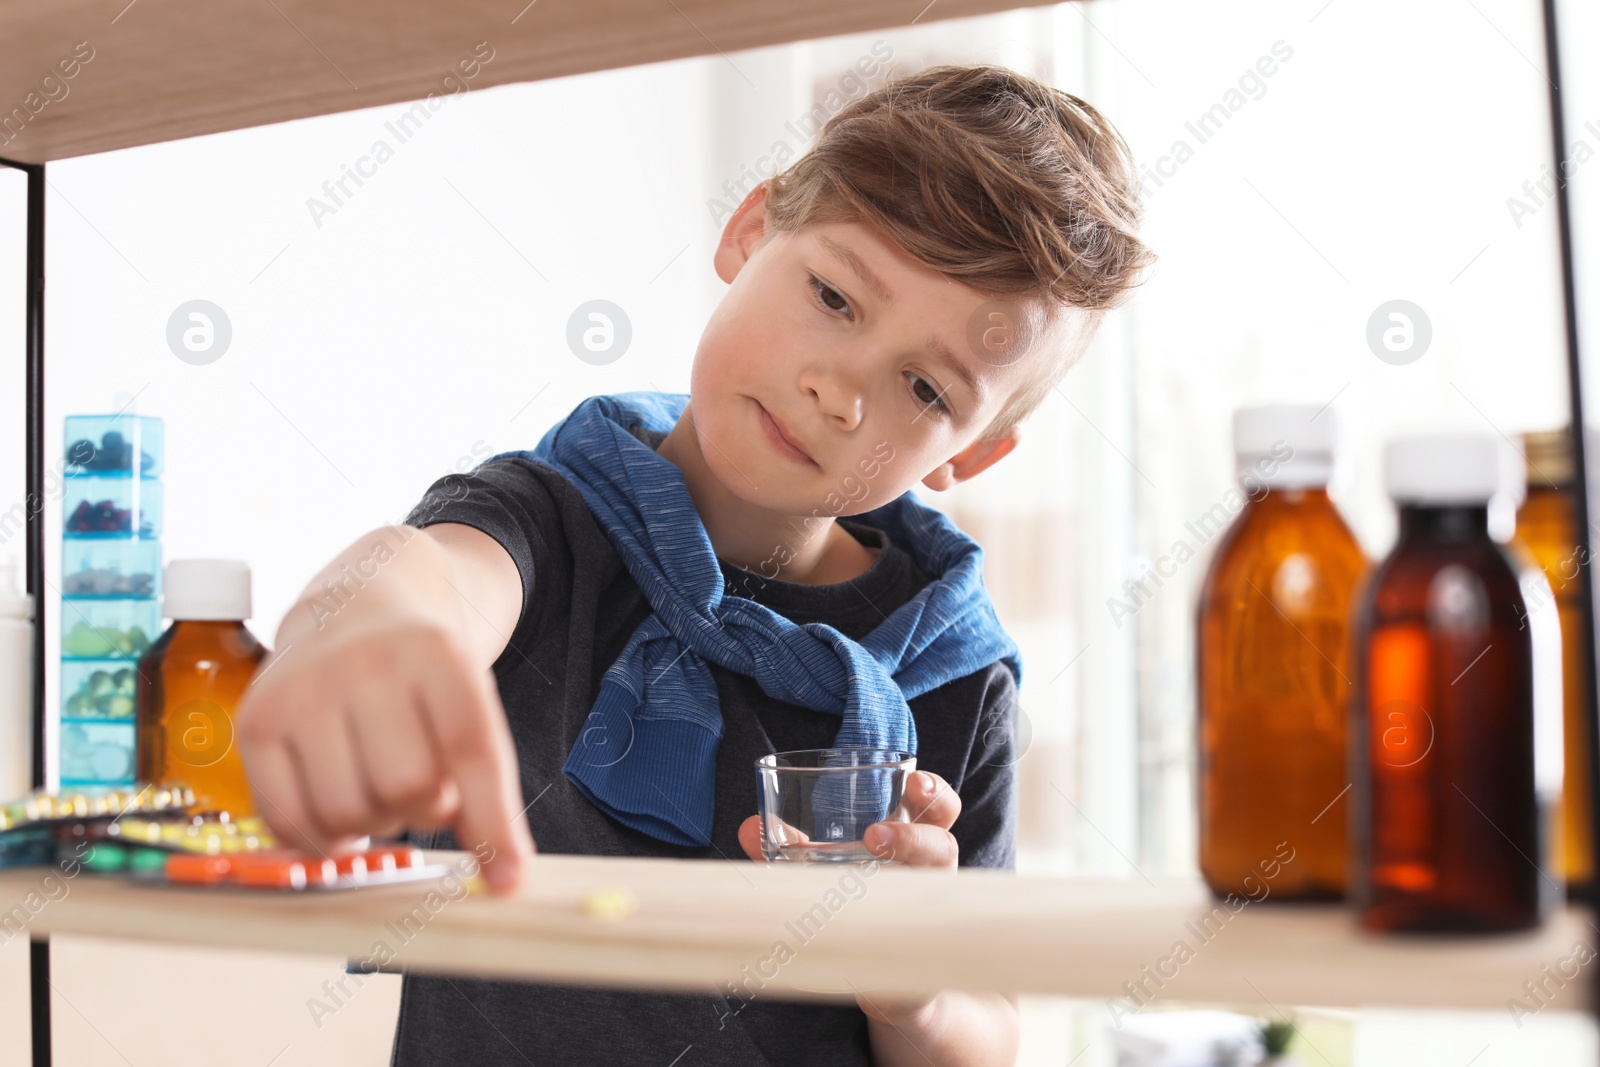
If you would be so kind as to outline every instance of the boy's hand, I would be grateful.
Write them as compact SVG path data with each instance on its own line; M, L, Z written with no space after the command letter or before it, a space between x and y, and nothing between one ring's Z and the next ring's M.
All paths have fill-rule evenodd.
M514 744L491 673L477 668L450 629L426 618L386 616L343 619L314 635L302 636L263 663L236 711L237 737L259 813L276 836L299 847L323 852L345 846L365 835L390 836L405 828L453 827L460 847L474 851L488 845L482 874L494 890L514 887L534 851L523 804Z
M950 830L962 810L960 797L939 774L920 770L909 775L901 807L909 814L910 822L878 822L869 827L864 838L869 849L883 859L894 859L910 866L956 869L959 857L959 845ZM914 1020L931 1006L936 997L898 998L875 994L857 994L858 1007L871 1019L896 1025ZM752 815L741 824L738 836L741 847L751 859L762 862L760 815Z

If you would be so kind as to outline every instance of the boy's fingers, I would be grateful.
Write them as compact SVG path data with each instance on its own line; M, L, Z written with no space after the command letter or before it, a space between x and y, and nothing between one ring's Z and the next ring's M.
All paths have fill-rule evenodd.
M304 791L304 799L311 825L302 827L306 832L317 836L321 847L338 838L369 833L376 818L362 781L356 752L343 708L336 708L309 729L297 735L291 745L291 754L301 772L301 781L315 783L315 788Z
M365 787L374 809L386 825L394 824L431 830L455 817L455 792L437 761L430 739L431 733L425 714L402 688L379 694L352 714L351 726L360 754L359 762Z
M935 826L948 830L955 822L961 812L961 801L959 796L942 777L932 772L918 770L908 777L902 804L913 822Z
M883 859L893 859L911 866L956 868L959 860L959 844L947 828L922 823L882 822L869 826L865 839L868 849Z
M758 814L749 816L740 826L738 833L739 843L749 858L758 862L765 862L766 858L762 845L762 817ZM794 826L774 818L776 825L775 832L783 845L793 845L809 843L810 837Z
M454 782L460 796L456 835L458 846L472 852L487 844L491 852L483 861L483 874L493 891L507 891L515 886L533 853L512 737L489 672L468 668L451 679L452 672L441 672L425 683L424 701L441 762ZM464 687L452 683L465 675L473 683Z
M760 815L751 815L741 823L738 833L739 844L749 859L758 862L763 862L765 858L761 847Z
M285 746L275 742L264 742L250 748L247 775L255 802L255 808L277 839L294 847L310 850L315 846L306 829L311 822L303 804L298 772Z

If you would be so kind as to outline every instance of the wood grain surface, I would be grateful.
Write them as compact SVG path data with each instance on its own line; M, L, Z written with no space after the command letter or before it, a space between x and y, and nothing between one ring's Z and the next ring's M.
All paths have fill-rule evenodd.
M1377 938L1360 933L1344 908L1244 902L1235 910L1210 898L1200 883L1091 880L1015 875L1000 871L770 866L740 861L686 861L541 855L518 894L499 898L466 891L455 878L372 890L296 894L144 885L84 872L70 879L50 868L0 871L0 912L25 916L28 931L338 955L420 971L664 989L745 989L749 996L848 997L854 990L926 994L944 987L1108 999L1132 1009L1151 1002L1348 1006L1368 1005L1507 1009L1509 998L1527 998L1523 983L1561 978L1563 1005L1588 1004L1589 969L1571 961L1580 942L1592 950L1599 939L1582 911L1564 911L1534 934L1471 938ZM610 920L586 913L584 899L610 889L624 889L638 904L631 914ZM434 853L439 860L471 867L464 854Z
M386 3L265 0L239 4L189 0L13 0L0 6L0 157L35 163L186 137L459 92L463 62L471 63L480 41L487 46L466 88L474 89L831 36L1042 5L1043 0L812 0L800 5L735 0L451 0L392 0ZM91 60L73 63L80 42Z

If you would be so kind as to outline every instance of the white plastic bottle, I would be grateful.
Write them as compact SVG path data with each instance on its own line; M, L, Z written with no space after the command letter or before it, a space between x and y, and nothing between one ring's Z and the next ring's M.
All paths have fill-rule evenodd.
M15 558L8 556L0 565L0 801L15 799L29 792L32 784L32 715L34 615L33 596L23 593Z

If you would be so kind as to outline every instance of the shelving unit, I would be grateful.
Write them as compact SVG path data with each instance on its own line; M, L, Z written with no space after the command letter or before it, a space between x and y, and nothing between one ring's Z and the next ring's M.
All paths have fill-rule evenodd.
M1600 938L1581 912L1567 910L1531 934L1467 939L1377 937L1361 933L1344 907L1245 904L1234 911L1212 899L1200 883L1019 876L992 870L939 871L881 866L875 873L735 862L540 855L519 894L508 899L459 892L424 903L434 885L297 895L142 886L80 872L65 895L38 911L31 925L46 932L371 958L380 940L403 966L440 972L691 990L734 983L794 996L857 988L917 995L949 988L1083 997L1122 1004L1194 1002L1352 1007L1373 1006L1498 1010L1568 962L1559 995L1565 1007L1588 1003L1592 968L1575 966L1573 946ZM618 886L633 893L638 910L618 920L594 919L582 909L586 895ZM0 899L16 899L38 885L39 871L0 872ZM433 858L456 863L467 854L438 852Z
M851 988L913 993L952 987L1110 999L1130 996L1130 983L1161 1001L1494 1008L1600 937L1587 908L1568 908L1529 936L1472 939L1373 938L1359 933L1344 908L1250 905L1223 922L1200 885L885 869L835 911L824 903L840 891L840 872L728 863L541 856L524 892L511 900L475 896L442 906L396 958L416 969L679 988L736 981L787 936L796 952L767 982L792 994ZM496 51L472 82L479 88L1032 6L1047 0L921 0L870 4L841 0L777 6L729 0L678 0L664 5L602 0L573 5L467 0L447 6L425 0L329 5L300 0L223 8L198 0L110 8L90 0L17 0L0 10L0 102L43 101L0 135L0 164L27 174L26 490L43 500L45 199L47 161L450 93L451 75L478 40ZM148 887L81 874L69 893L31 916L34 1064L51 1063L48 935L60 933L366 958L377 931L419 903L416 889L277 896ZM1563 242L1574 425L1583 425L1565 187L1557 195ZM632 889L639 911L614 923L593 919L581 909L584 894L614 884ZM29 512L27 585L47 626L42 514ZM43 641L36 644L34 781L43 783ZM1545 0L1555 145L1563 143L1552 0ZM38 885L39 871L0 871L0 900L20 900ZM1592 1006L1598 987L1583 968L1563 988L1564 1004ZM820 905L828 913L819 933L802 942L791 926ZM71 92L57 100L37 95L43 76L64 78ZM1194 954L1175 966L1170 961L1181 940ZM1580 452L1577 479L1583 508L1586 459Z

